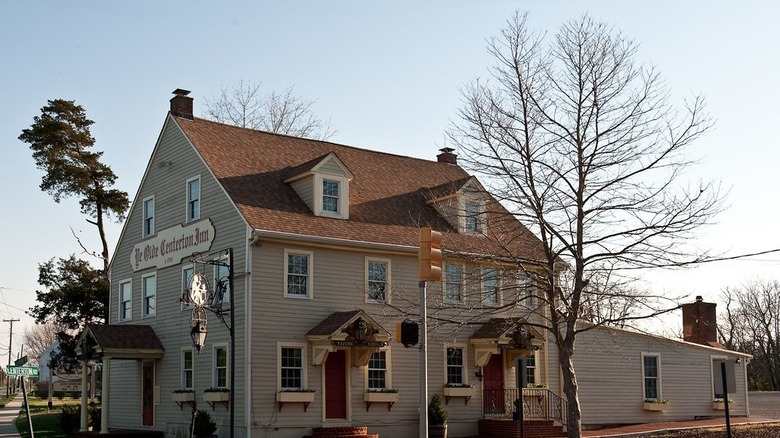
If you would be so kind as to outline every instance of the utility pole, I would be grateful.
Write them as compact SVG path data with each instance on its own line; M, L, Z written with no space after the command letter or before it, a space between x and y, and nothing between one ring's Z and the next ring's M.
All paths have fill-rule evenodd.
M8 355L8 361L7 365L10 366L11 364L12 341L13 329L13 323L21 320L18 319L4 319L3 322L9 322L10 324L9 338ZM10 395L10 383L11 381L10 376L7 376L7 396Z

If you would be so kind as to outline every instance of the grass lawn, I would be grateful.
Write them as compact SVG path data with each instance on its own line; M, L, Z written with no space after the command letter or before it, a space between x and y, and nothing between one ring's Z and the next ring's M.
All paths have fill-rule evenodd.
M53 399L53 406L50 411L47 407L47 400L36 397L32 397L28 396L33 427L36 438L48 438L61 437L66 435L63 431L60 422L60 407L66 405L78 405L80 400L71 398L57 399ZM26 415L26 411L23 406L20 415L16 422L16 427L22 437L30 437L28 422Z

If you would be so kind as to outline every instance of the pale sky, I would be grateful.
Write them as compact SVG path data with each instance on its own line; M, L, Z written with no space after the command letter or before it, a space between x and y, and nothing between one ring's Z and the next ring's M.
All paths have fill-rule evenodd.
M776 178L780 154L776 130L780 125L780 50L779 1L574 1L552 0L524 1L494 0L368 2L364 1L138 1L132 2L3 0L0 4L0 68L3 85L0 89L0 140L5 156L0 162L5 188L0 194L6 213L1 219L0 318L22 320L14 324L13 358L18 355L24 329L34 321L24 311L34 305L39 262L81 251L70 229L75 230L90 248L99 249L96 230L85 222L74 199L57 204L38 188L42 172L36 169L28 145L16 140L50 98L75 100L95 123L91 129L106 163L119 175L118 187L134 197L176 88L192 89L196 116L202 116L203 99L217 96L221 87L242 80L262 82L265 90L282 90L293 85L296 96L316 100L313 110L338 131L331 142L432 160L444 143L444 133L460 104L459 88L475 76L484 76L492 60L485 50L487 37L497 36L515 10L528 11L530 27L554 33L561 23L589 12L595 19L606 21L640 44L639 60L656 65L666 79L676 103L693 94L705 94L716 126L691 149L703 160L689 177L718 179L729 189L728 208L695 244L729 256L780 248L774 222L780 219ZM717 301L722 288L758 278L776 279L780 254L745 260L715 263L692 270L647 276L648 287L671 295L702 296L708 301ZM0 365L8 362L8 323L0 323ZM114 223L108 230L112 249L122 228Z

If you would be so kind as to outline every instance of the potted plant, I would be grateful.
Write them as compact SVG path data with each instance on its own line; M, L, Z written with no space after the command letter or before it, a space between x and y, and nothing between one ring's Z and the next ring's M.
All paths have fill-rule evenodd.
M213 420L208 412L204 410L198 410L194 418L193 435L196 438L205 438L212 437L217 428L216 422Z
M448 417L448 412L442 407L442 399L438 394L434 394L428 405L428 432L429 438L447 438L447 426L446 422Z

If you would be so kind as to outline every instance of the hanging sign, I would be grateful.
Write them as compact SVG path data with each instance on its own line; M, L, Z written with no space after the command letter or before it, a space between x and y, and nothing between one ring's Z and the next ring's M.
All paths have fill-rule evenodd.
M195 253L208 251L211 247L215 236L215 230L209 218L186 226L179 225L160 231L153 237L144 240L135 245L130 255L130 263L133 270L137 271L151 267L163 268L169 266L179 264L183 258L188 257Z

